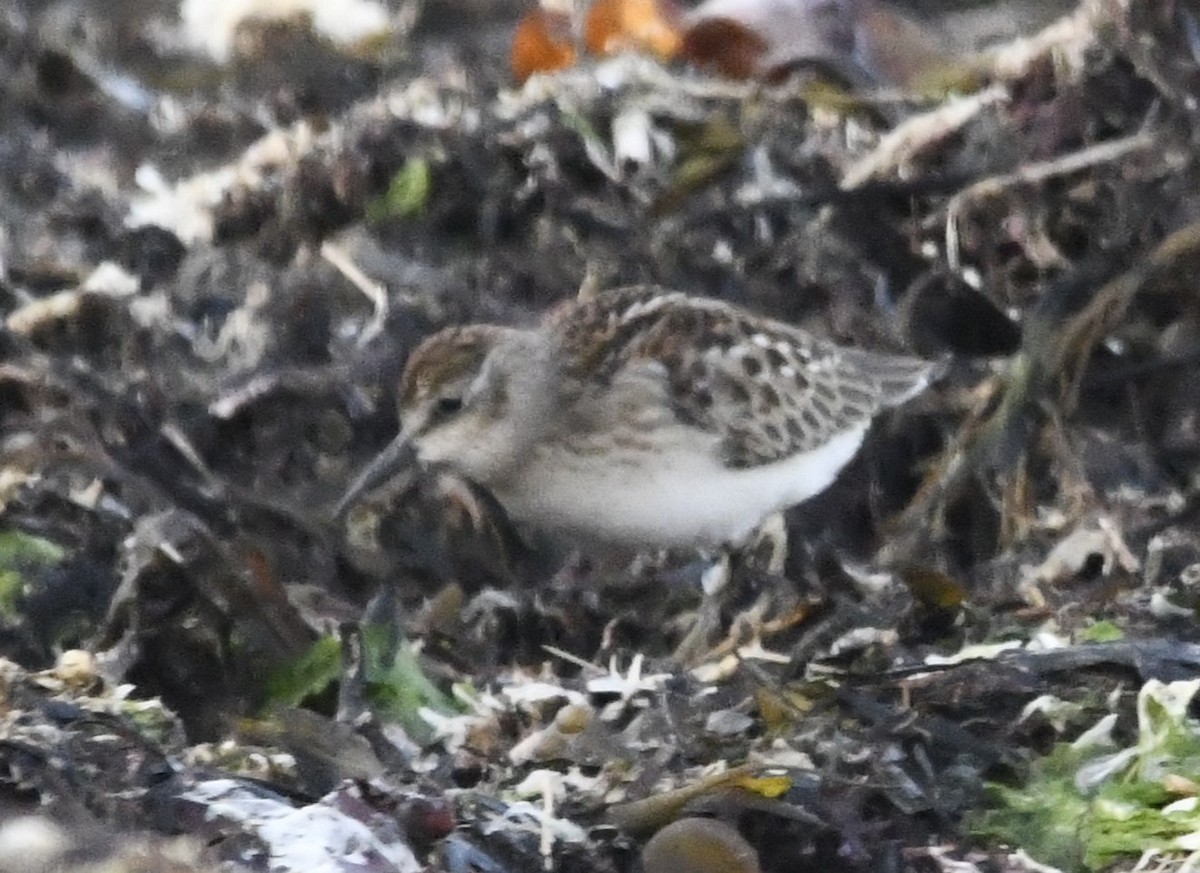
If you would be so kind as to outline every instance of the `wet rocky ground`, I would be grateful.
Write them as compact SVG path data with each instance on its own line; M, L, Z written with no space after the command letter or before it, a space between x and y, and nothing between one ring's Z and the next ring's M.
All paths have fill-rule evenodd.
M1200 302L1200 16L1190 3L1090 0L993 39L989 55L955 60L934 85L867 64L848 79L840 56L744 82L636 53L596 58L515 85L508 53L522 6L506 0L395 2L243 18L234 3L11 1L0 12L0 796L0 870L159 869L588 870L908 870L1129 868L1150 848L1164 868L1185 863L1200 825L1174 807L1199 793L1189 706L1198 669ZM862 453L828 492L789 513L790 555L779 573L748 557L704 647L684 663L672 653L696 620L704 564L694 555L652 555L624 567L575 555L564 567L533 550L481 488L433 471L336 519L332 507L355 473L396 433L395 385L409 351L433 329L465 321L525 324L573 294L647 282L735 302L848 344L946 359L937 386L876 424ZM1138 787L1133 832L1095 803L1114 781ZM918 21L956 22L962 6L912 3ZM1037 795L1072 817L1048 836Z

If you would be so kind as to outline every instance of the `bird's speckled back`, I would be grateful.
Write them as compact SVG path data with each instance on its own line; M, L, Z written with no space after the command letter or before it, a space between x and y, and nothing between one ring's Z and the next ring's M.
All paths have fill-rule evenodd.
M566 367L580 377L609 383L623 367L652 360L662 364L675 412L680 421L720 436L725 464L734 468L747 468L771 463L822 445L837 434L868 421L883 408L911 397L928 383L934 366L923 360L842 348L785 323L748 314L724 303L649 286L637 286L611 291L560 306L547 317L546 329L558 338Z

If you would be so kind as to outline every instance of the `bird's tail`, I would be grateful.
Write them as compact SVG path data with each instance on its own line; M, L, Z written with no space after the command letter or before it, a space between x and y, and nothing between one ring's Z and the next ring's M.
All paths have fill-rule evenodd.
M898 355L883 355L855 350L849 350L852 361L863 374L879 386L881 404L886 407L897 406L918 395L944 374L948 367L948 359L933 361Z

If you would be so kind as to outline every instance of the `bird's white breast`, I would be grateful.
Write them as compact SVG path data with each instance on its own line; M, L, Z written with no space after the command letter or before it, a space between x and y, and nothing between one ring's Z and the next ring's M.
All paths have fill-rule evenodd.
M806 500L828 487L861 446L867 427L865 423L840 433L817 449L754 468L732 469L721 465L714 441L697 441L697 431L682 427L674 434L656 433L651 444L636 442L599 453L568 451L553 443L537 447L524 474L515 481L495 488L496 496L515 520L552 534L585 542L603 542L627 548L712 548L743 543L767 516Z

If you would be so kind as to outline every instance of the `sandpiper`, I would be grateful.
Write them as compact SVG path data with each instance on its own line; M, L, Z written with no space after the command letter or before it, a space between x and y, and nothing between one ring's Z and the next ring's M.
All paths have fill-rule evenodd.
M640 551L682 547L717 552L742 547L766 519L825 490L857 452L873 419L884 409L902 403L927 387L936 365L920 359L841 347L798 328L722 302L640 285L602 293L554 308L537 326L525 329L488 325L449 327L428 338L412 353L399 384L400 434L354 482L340 502L339 512L416 461L445 466L489 490L517 525L583 549Z

